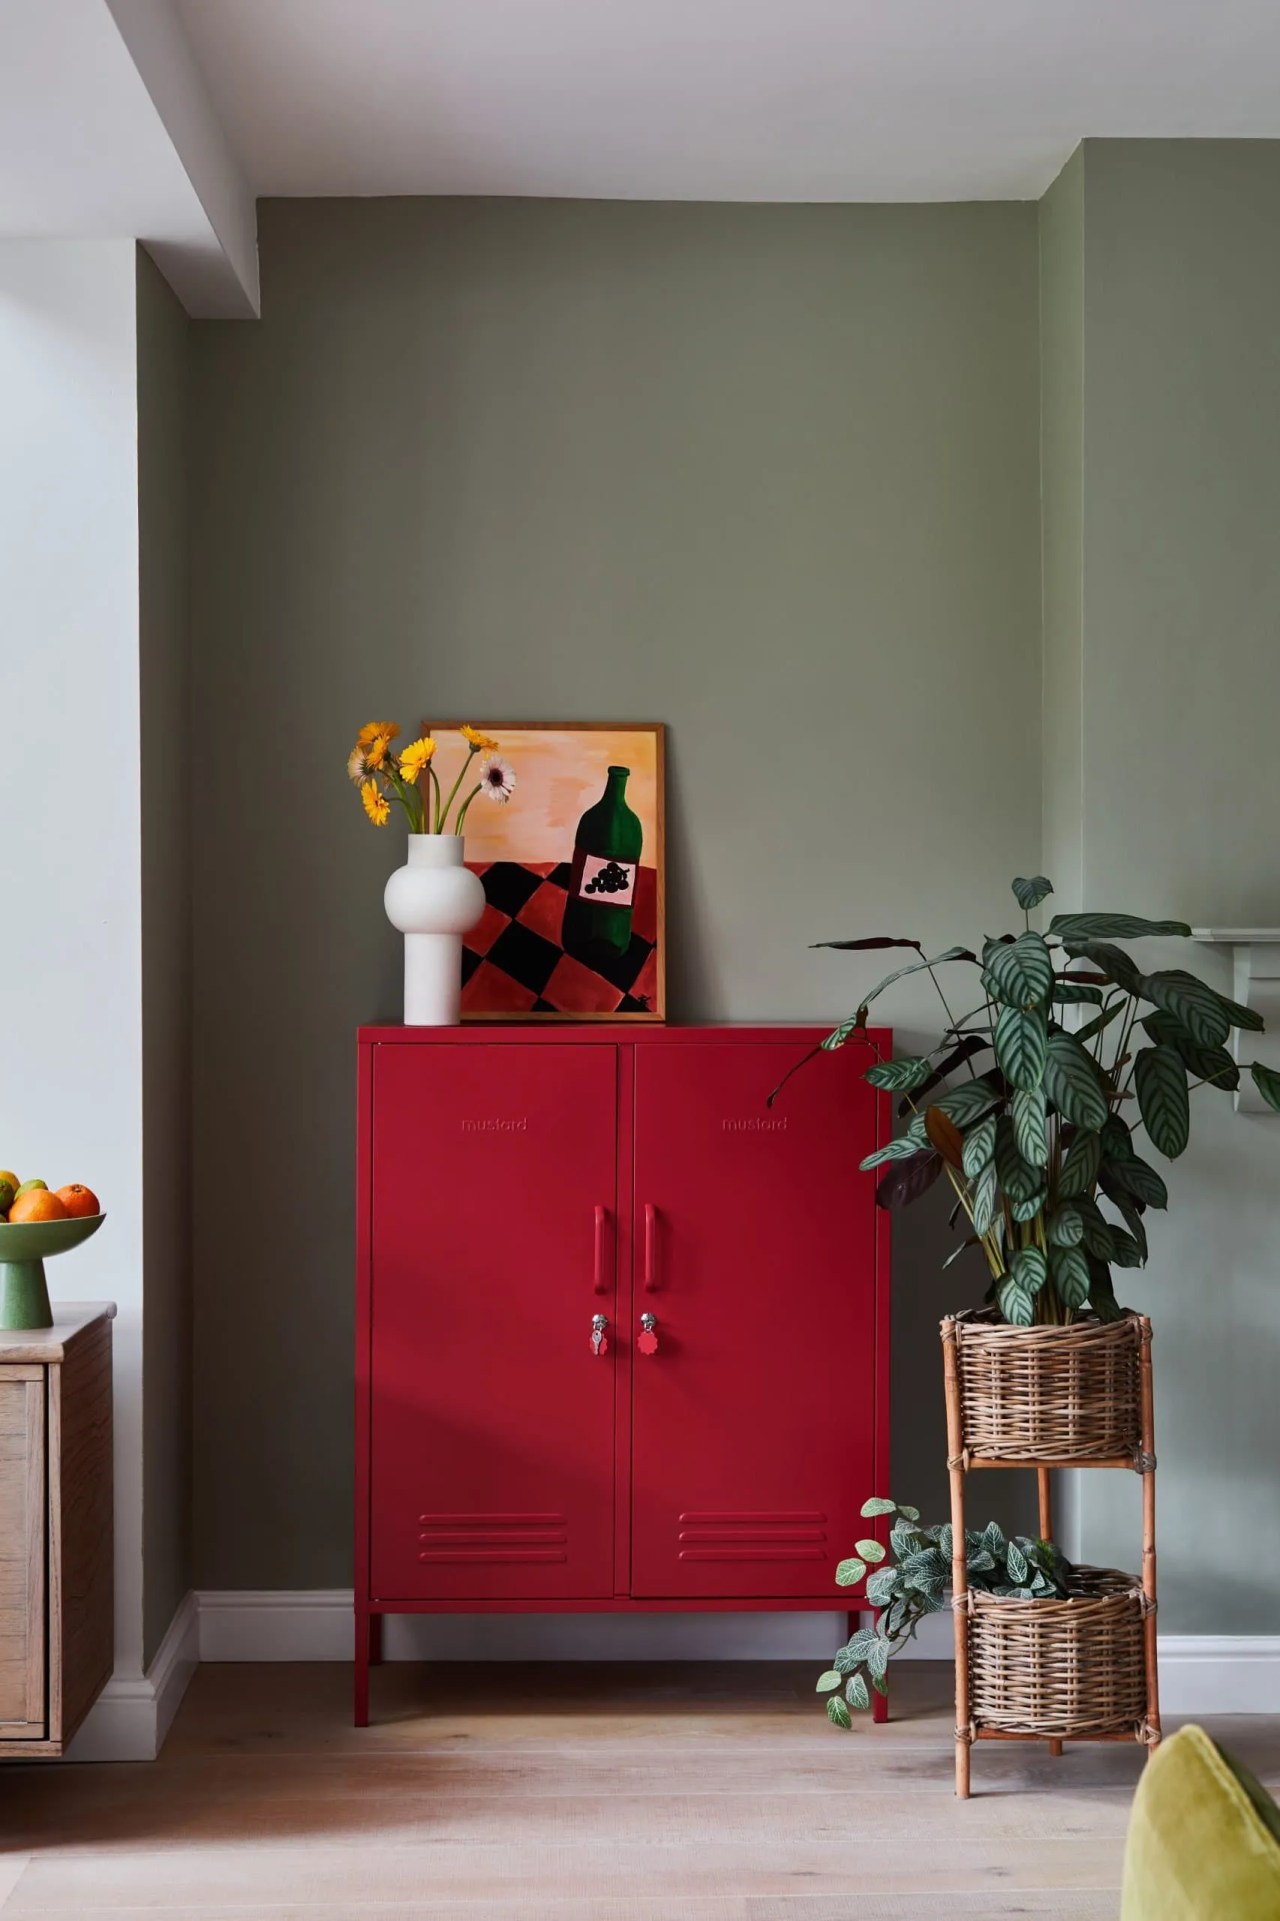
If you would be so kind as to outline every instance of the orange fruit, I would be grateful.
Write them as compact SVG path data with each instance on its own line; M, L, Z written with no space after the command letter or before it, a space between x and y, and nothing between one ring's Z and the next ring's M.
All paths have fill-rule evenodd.
M101 1211L98 1199L91 1189L79 1183L72 1183L57 1190L56 1196L62 1203L68 1215L77 1218L98 1215Z
M9 1213L10 1225L66 1219L69 1211L58 1195L44 1188L32 1188L15 1198Z

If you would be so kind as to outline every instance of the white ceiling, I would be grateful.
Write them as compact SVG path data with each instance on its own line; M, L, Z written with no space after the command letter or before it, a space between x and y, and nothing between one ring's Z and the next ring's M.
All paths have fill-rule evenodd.
M279 195L482 194L753 200L916 200L1039 196L1082 135L1280 135L1280 5L1277 0L175 0L225 127L257 193Z
M0 238L140 238L150 245L158 263L191 311L239 317L257 308L256 214L249 187L231 152L188 42L164 0L0 0Z
M258 311L255 196L466 194L787 201L860 201L1038 197L1085 135L1280 137L1280 0L0 0L0 236L137 237L146 243L192 314L248 315Z

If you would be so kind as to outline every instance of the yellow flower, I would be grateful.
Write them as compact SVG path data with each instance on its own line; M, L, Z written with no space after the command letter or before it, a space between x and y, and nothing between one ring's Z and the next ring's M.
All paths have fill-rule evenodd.
M368 779L363 784L360 791L363 804L370 821L376 826L385 825L389 815L389 804L374 780Z
M398 736L400 731L397 725L393 723L371 722L360 729L357 740L357 745L362 748L367 748L377 737L384 736L387 743Z
M369 769L380 769L385 761L390 742L390 734L378 733L364 749L366 765Z
M402 780L409 784L415 784L431 761L436 749L435 739L427 735L406 746L400 756L400 775Z
M493 751L498 749L499 745L498 741L475 729L468 725L463 725L458 729L473 751L478 751L482 750Z
M358 784L364 779L366 768L365 756L363 751L358 745L352 752L348 759L347 768L348 777L353 783Z

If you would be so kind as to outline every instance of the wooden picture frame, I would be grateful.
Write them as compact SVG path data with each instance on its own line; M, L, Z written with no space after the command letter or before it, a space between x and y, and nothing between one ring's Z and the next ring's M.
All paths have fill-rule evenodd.
M496 807L479 795L466 816L467 862L486 884L486 914L472 934L463 937L463 1022L663 1022L666 1017L665 836L665 727L661 722L487 721L475 724L497 739L516 776L511 801ZM614 953L622 911L602 896L589 906L606 910L594 918L614 924L608 938L563 945L564 914L585 862L597 869L608 859L610 874L602 884L626 892L628 945ZM609 854L575 854L575 833L584 812L602 809L611 796L641 828L640 857L617 866ZM423 722L440 743L441 773L446 776L457 722ZM581 770L574 765L570 736L584 741ZM610 767L627 769L615 796ZM581 895L599 879L591 870Z

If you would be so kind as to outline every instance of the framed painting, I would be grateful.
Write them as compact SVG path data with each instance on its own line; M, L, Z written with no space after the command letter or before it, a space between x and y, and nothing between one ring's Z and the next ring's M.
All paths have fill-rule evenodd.
M499 739L507 797L478 794L465 822L466 860L485 886L486 909L479 923L464 939L462 1010L463 1020L658 1021L665 1019L664 730L660 724L489 723L486 730Z

